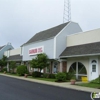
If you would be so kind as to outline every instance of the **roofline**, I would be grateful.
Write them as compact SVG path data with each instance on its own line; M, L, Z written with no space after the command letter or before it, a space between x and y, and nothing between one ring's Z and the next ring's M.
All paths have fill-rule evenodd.
M4 48L7 46L8 45L4 45L4 47L3 46L1 50L0 48L0 51Z
M21 46L21 47L27 44L29 44L42 41L54 38L58 36L65 28L66 26L67 28L68 24L69 24L73 21L69 21L67 25L56 35L52 37L44 39L45 40L40 40L33 42L29 43L25 43L22 45ZM75 23L74 21L73 23ZM56 26L55 25L55 27L56 27ZM53 27L52 26L52 28L53 28ZM50 29L50 28L49 27L49 29ZM47 30L48 30L48 29L47 28ZM45 30L44 29L44 31L45 31ZM42 32L42 31L41 30L41 32ZM36 34L37 34L37 33L36 32Z
M49 38L46 38L46 39L33 42L25 44L20 47L22 47L26 45L32 44L33 43L37 43L43 41L49 40L55 38L53 37Z
M100 55L100 53L95 53L97 54L88 54L78 55L66 56L60 56L60 58L67 58L76 57L80 57L89 56L93 56Z

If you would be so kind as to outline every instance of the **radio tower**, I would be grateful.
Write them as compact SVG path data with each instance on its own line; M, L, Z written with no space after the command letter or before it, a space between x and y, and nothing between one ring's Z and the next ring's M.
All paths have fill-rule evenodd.
M64 6L63 19L63 23L71 21L71 9L70 0L64 0Z

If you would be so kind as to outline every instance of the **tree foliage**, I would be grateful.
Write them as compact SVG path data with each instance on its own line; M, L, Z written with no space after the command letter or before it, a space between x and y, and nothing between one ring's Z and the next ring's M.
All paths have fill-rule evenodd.
M14 73L14 69L18 66L16 66L16 62L15 61L11 61L9 64L10 70L11 68L13 73Z
M17 67L17 72L19 76L23 76L24 74L28 74L28 71L27 66L23 65L21 65Z
M0 66L3 67L7 65L7 58L8 57L4 56L3 57L0 61Z
M33 61L30 61L30 64L32 68L39 68L40 69L40 73L42 69L49 66L49 60L46 54L44 53L40 53L42 54L37 54L37 56L36 57L31 60Z

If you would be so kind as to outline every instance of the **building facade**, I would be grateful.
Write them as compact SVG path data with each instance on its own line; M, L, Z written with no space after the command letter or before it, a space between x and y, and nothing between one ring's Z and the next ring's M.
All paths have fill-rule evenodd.
M85 32L78 33L71 35L67 36L67 41L66 45L67 45L66 49L64 50L60 56L61 59L66 59L67 65L67 72L73 72L76 76L77 79L79 79L83 76L86 76L88 79L90 81L98 77L99 77L100 73L100 37L99 39L100 33L100 29L96 29L94 30L93 30Z
M59 56L66 47L67 35L72 34L79 32L82 32L82 30L78 24L74 22L68 22L52 28L38 33L32 37L29 41L25 43L22 47L23 61L27 63L29 68L30 73L32 71L36 71L36 69L34 69L30 68L30 64L28 62L37 56L36 55L36 54L43 53L47 54L48 57L50 61L50 68L48 69L44 69L44 72L55 73L63 71L66 71L66 64L65 64L66 62L61 60L59 61L58 62ZM63 63L65 67L64 68L60 68L60 65Z
M43 53L47 54L48 57L50 62L50 67L43 70L44 73L51 73L66 72L70 72L74 74L76 78L76 79L81 80L82 77L87 77L88 81L90 81L96 78L100 75L100 29L97 29L85 32L82 32L82 30L78 24L79 23L72 22L68 22L49 29L43 31L36 34L24 44L20 47L21 48L6 51L4 54L5 55L8 57L8 61L16 61L21 63L19 64L24 64L28 66L29 72L37 71L39 69L34 69L30 67L30 61L37 56L37 54ZM9 64L8 62L8 64L7 67Z
M15 61L16 63L16 65L20 65L23 64L22 59L22 48L21 47L19 48L5 51L4 54L7 58L7 71L9 72L10 69L9 66L10 61ZM15 70L16 72L16 69Z

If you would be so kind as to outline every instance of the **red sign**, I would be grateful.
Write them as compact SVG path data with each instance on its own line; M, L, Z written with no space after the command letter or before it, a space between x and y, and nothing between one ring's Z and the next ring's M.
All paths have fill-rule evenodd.
M40 47L38 47L29 49L29 55L35 55L41 53L45 52L44 51L44 47L42 46Z

